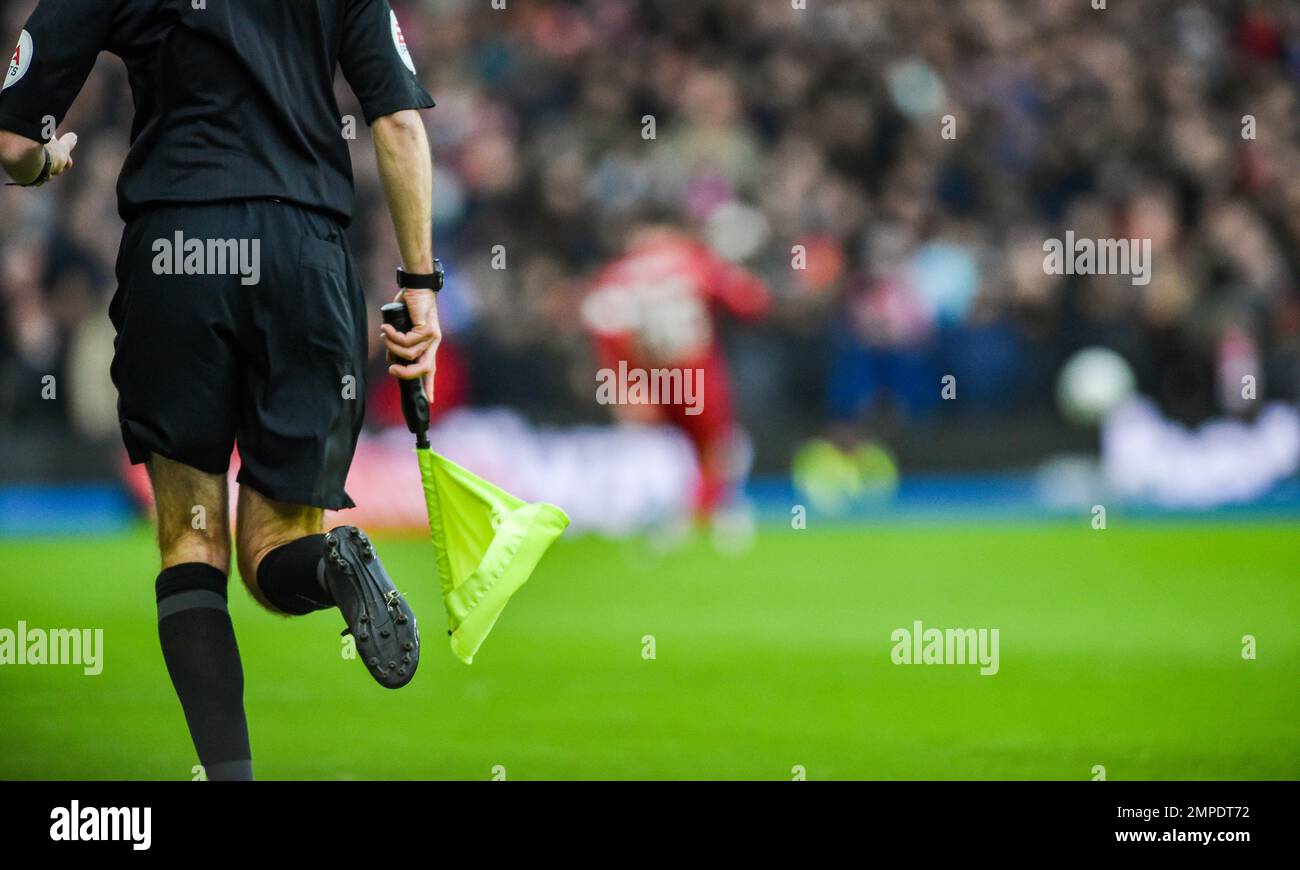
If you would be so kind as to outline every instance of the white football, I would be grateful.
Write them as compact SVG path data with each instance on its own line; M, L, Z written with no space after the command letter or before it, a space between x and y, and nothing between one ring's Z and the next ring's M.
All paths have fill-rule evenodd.
M1070 358L1060 372L1057 383L1057 400L1062 416L1076 425L1095 425L1104 420L1109 413L1134 394L1136 387L1136 381L1132 368L1124 358L1114 351L1103 347L1092 347L1080 351Z

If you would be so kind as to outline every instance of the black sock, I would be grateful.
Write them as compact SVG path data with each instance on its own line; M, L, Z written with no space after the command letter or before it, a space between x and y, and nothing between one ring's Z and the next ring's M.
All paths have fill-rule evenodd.
M182 706L197 753L209 780L252 780L251 754L243 702L243 672L226 600L227 575L206 563L187 563L164 569L157 578L158 629L164 660Z
M324 534L305 536L276 548L266 554L257 569L257 585L263 595L277 610L290 615L301 615L335 606L323 577Z

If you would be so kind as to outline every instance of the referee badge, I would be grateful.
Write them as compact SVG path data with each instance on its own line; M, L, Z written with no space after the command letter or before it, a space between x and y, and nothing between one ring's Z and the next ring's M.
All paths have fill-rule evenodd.
M5 78L3 85L0 90L4 90L17 83L26 73L30 66L33 50L33 42L29 31L23 30L13 54Z
M400 57L404 64L412 74L416 74L416 69L397 17L395 11L390 11L391 21L391 32L394 43Z

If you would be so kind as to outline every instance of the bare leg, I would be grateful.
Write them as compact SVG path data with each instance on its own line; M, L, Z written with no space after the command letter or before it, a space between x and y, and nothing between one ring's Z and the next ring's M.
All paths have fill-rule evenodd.
M292 613L296 611L274 604L271 599L282 600L282 596L273 589L269 598L258 579L258 570L267 555L281 547L311 537L320 536L323 532L323 510L316 507L279 502L268 498L245 484L239 488L237 512L237 556L240 575L253 597L266 608L275 612ZM280 585L280 577L268 578L265 582ZM324 546L317 540L315 546L318 551Z
M226 475L207 473L156 455L147 462L156 508L158 540L163 569L185 563L202 563L210 565L225 574L230 570L229 502Z
M162 567L156 583L159 639L166 665L181 704L198 756L210 780L246 780L252 778L251 754L243 702L243 672L236 641L227 607L227 579L230 561L228 493L225 475L207 473L156 455L147 464L154 492Z

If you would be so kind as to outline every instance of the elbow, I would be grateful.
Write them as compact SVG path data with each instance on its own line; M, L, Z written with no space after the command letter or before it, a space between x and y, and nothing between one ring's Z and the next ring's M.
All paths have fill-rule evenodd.
M375 134L385 138L394 138L402 140L411 140L415 139L424 132L423 120L419 112L410 108L377 118L372 125Z

